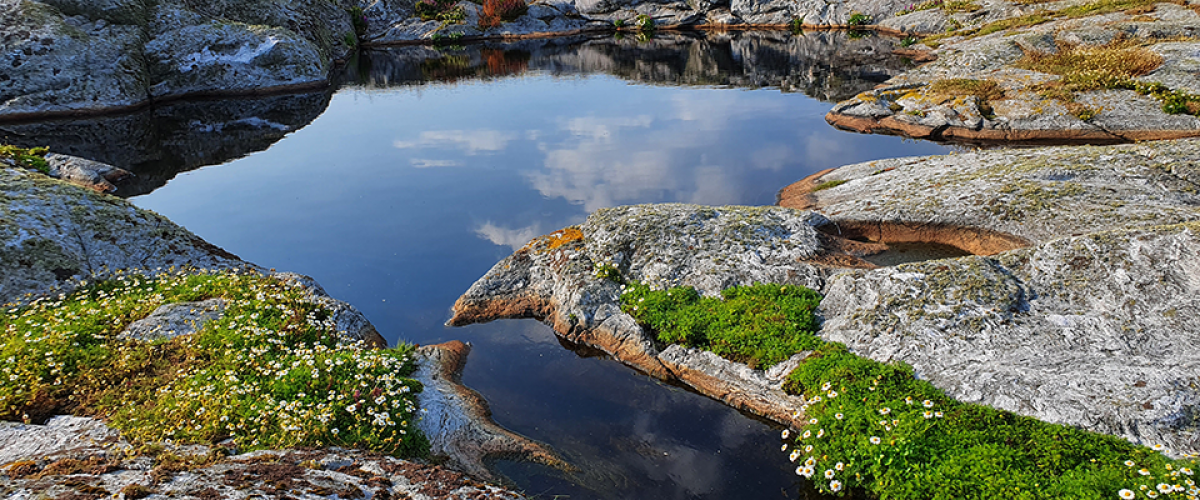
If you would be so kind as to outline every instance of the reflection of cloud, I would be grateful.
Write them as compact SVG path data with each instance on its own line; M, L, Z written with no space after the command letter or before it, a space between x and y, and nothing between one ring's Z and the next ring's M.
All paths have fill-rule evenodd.
M676 119L693 122L690 127L713 131L721 131L727 129L734 120L740 120L752 115L761 115L779 111L767 101L744 98L745 93L733 93L726 91L704 91L691 93L678 93L672 97L671 101Z
M498 226L489 221L484 224L475 230L477 235L497 245L510 247L515 251L519 249L534 238L541 234L540 225L536 223L526 227L511 229Z
M455 160L445 160L423 159L414 158L409 160L412 167L419 168L451 167L463 166L463 163Z
M492 130L446 130L444 131L428 131L422 132L417 141L408 141L396 140L393 144L395 148L404 149L422 147L440 147L450 149L459 149L470 156L479 152L492 152L504 150L509 142L517 138L515 133Z
M591 139L597 141L610 142L615 130L632 127L639 128L647 128L653 123L653 119L648 115L640 115L636 117L622 117L600 118L590 116L575 118L568 120L564 128L573 135Z
M806 159L809 164L820 169L846 164L848 158L855 158L859 156L849 148L848 142L832 140L828 135L823 137L819 134L813 133L804 138Z
M652 193L665 190L680 190L679 177L671 175L671 158L666 150L639 151L620 153L592 141L584 141L574 149L560 149L547 152L544 171L528 173L532 186L543 195L551 198L560 197L577 204L582 204L587 212L613 205L623 200L650 198Z

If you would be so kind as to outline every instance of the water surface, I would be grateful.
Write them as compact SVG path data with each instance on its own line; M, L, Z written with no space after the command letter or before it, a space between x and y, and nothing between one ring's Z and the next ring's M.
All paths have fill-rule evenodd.
M430 344L458 338L474 344L463 381L486 396L500 425L550 445L581 470L569 475L531 464L499 463L517 487L538 498L795 498L807 494L779 449L778 430L699 395L653 380L606 358L564 348L547 327L531 320L505 321L452 329L442 326L455 299L494 264L533 237L582 221L594 209L632 203L773 204L779 188L824 168L881 158L946 152L941 145L836 131L822 120L830 102L870 88L911 64L889 55L893 41L875 38L852 40L841 34L736 33L661 37L654 40L560 40L442 49L410 47L364 53L334 92L253 100L181 103L121 117L0 127L4 140L71 151L136 170L140 182L123 190L138 205L158 212L248 261L314 276L333 296L357 305L389 340Z

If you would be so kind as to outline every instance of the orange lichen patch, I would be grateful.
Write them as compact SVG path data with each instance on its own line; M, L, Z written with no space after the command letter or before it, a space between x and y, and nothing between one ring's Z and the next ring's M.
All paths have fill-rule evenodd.
M540 253L544 253L556 250L564 246L583 239L583 232L576 226L572 226L546 235L535 238L522 248L519 252L527 252L535 249Z

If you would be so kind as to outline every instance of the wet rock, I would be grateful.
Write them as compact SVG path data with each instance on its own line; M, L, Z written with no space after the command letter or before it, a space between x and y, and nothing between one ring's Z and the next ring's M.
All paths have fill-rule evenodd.
M842 251L835 241L815 229L828 221L816 213L765 207L706 207L693 205L669 204L620 207L596 211L581 225L538 238L496 265L456 301L451 326L504 318L536 317L552 326L557 334L571 342L597 348L650 375L683 383L741 409L785 423L795 423L793 400L780 390L777 380L754 370L712 358L708 354L671 348L661 351L649 333L619 307L621 285L603 275L644 282L657 287L691 286L711 296L726 288L762 282L797 284L821 289L829 269L822 264Z
M431 443L431 455L444 457L456 468L479 478L494 479L484 462L496 458L519 459L538 462L562 469L570 468L565 462L546 447L498 426L491 418L491 411L482 396L461 384L461 375L470 349L470 345L457 341L421 347L417 351L418 369L413 377L422 382L424 389L419 395L419 405L422 410L422 417L418 426Z

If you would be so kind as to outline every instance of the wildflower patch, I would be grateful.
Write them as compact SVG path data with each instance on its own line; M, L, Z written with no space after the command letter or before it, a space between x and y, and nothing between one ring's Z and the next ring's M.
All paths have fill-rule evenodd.
M1154 448L1135 445L1123 439L1050 423L983 406L957 402L927 382L916 378L910 365L886 364L857 356L840 344L820 340L813 311L821 298L815 291L791 285L758 285L731 288L722 293L725 300L701 297L690 287L655 290L641 283L627 284L621 299L622 309L657 334L660 341L707 349L734 361L758 361L767 366L802 350L815 351L790 374L783 389L807 401L795 414L808 418L806 428L783 430L781 449L795 466L795 473L809 480L819 491L840 495L851 489L865 491L872 498L924 500L957 499L1093 499L1174 498L1195 500L1200 494L1192 476L1200 464L1195 456L1173 461Z
M426 455L429 443L416 427L416 396L422 384L407 377L415 368L410 344L390 349L373 349L338 332L329 312L303 289L259 274L181 272L153 278L137 275L123 275L85 287L68 296L38 300L25 306L7 306L0 330L0 419L31 421L66 412L104 417L132 441L212 444L229 439L243 451L271 448L338 445L373 450L401 457ZM143 318L161 305L202 300L219 297L227 303L224 314L205 323L196 334L155 341L123 340L117 336L131 322Z

